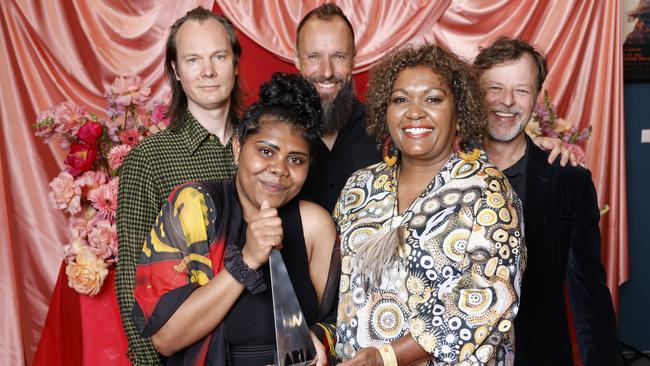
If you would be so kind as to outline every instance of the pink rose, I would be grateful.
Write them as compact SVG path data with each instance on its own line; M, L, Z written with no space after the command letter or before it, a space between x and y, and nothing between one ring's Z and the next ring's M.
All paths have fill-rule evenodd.
M119 145L113 146L110 150L108 154L108 160L110 168L115 171L119 169L132 147L126 144L122 144L124 145Z
M90 121L85 123L80 127L78 131L77 136L80 141L85 143L89 145L92 145L96 143L98 139L102 136L103 130L103 126L99 123Z
M94 163L97 156L97 145L90 145L83 143L71 143L70 150L64 162L69 166L69 172L75 177L82 173L92 169Z
M109 92L117 104L127 107L132 104L139 105L144 105L148 99L151 92L150 87L143 87L143 85L140 77L135 75L128 75L126 76L121 76L117 77L109 88Z
M68 277L68 285L76 291L82 294L93 296L98 294L108 273L107 264L102 260L97 258L96 254L87 246L83 246L79 250L74 261L70 261L66 267L66 274Z
M73 215L77 213L81 210L80 202L81 196L81 188L74 183L74 177L70 174L66 172L62 172L49 183L51 190L48 196L52 207L62 210Z
M97 256L103 260L109 259L117 253L117 236L116 225L106 220L97 220L94 227L88 232L88 244L93 250Z
M80 127L87 119L85 109L83 106L76 105L74 102L68 101L60 104L55 107L54 116L56 126L57 124L56 132L70 136L75 135Z
M106 184L102 185L89 193L88 198L92 205L97 211L96 217L103 220L107 220L114 222L117 203L118 178L113 178Z

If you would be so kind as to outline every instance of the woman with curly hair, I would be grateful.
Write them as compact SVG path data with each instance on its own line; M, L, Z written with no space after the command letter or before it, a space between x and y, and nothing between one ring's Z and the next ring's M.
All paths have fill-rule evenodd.
M276 344L268 258L273 248L280 250L308 326L316 323L326 286L336 234L330 215L318 205L295 199L306 178L310 163L311 149L319 137L320 102L315 88L299 75L274 74L271 80L261 87L260 99L246 111L233 142L234 158L238 168L234 181L216 182L191 182L176 188L169 197L143 247L136 273L135 305L132 316L146 337L150 337L157 351L163 355L163 363L167 365L264 365L273 363ZM317 353L318 365L325 365L324 348L312 333Z
M384 144L384 162L360 170L351 176L341 194L334 215L341 241L342 271L340 280L336 351L346 365L408 365L416 363L431 365L455 365L512 364L514 360L512 344L512 321L518 309L521 278L525 263L521 204L507 180L487 159L480 145L487 126L481 88L467 65L451 52L432 44L395 51L372 70L368 91L368 131Z

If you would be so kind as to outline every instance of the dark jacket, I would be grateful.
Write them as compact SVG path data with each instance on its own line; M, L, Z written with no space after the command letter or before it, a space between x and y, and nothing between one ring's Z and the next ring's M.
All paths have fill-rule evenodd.
M548 155L529 141L526 177L527 185L524 212L526 244L528 251L528 262L523 282L520 310L516 320L516 365L573 365L565 295L568 291L581 356L585 366L610 366L620 364L621 359L616 331L615 317L600 253L599 212L596 193L589 171L580 167L560 167L557 163L550 166L547 162Z
M300 194L301 198L315 202L332 213L340 193L351 174L360 169L381 161L382 155L377 146L375 139L366 133L365 112L365 106L356 100L351 120L338 134L331 150L319 139L312 152L314 158L307 177Z

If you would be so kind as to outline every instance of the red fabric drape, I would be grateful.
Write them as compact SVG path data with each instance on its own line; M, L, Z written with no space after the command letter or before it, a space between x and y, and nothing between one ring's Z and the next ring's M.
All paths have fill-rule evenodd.
M182 14L198 4L212 8L212 0L168 0L163 2L155 0L130 1L116 0L71 0L67 1L3 0L0 4L0 53L4 56L0 68L0 189L0 226L0 309L0 365L30 365L38 343L62 257L60 247L68 241L65 217L48 204L48 183L61 169L64 153L57 144L45 145L34 135L32 126L39 111L66 100L89 106L89 111L100 112L107 107L102 94L117 74L137 73L155 89L163 84L163 70L164 44L169 26Z
M87 105L94 112L104 110L103 92L116 74L137 73L157 91L163 83L164 41L169 25L187 10L199 3L211 8L213 0L126 1L122 0L78 0L55 2L0 0L0 51L6 57L0 67L0 139L0 224L5 229L0 232L0 299L3 311L0 317L0 364L31 364L61 260L60 247L67 239L65 218L47 203L48 182L59 173L64 155L56 144L44 145L33 133L32 125L38 111L65 100ZM610 288L617 302L617 285L627 278L627 240L620 27L620 0L607 1L453 0L425 2L357 1L337 1L348 15L356 30L359 52L356 71L363 71L389 49L409 42L436 41L471 60L479 46L488 44L499 35L518 36L537 44L548 52L550 72L546 85L561 114L581 126L594 125L594 133L587 147L588 165L592 170L601 205L608 204L612 210L602 219L603 251ZM224 2L225 15L239 14L232 20L246 31L240 34L244 50L240 72L249 94L247 101L253 100L260 84L274 71L296 71L290 60L295 24L307 10L323 0L270 2L240 0ZM361 72L354 77L362 100L368 74Z

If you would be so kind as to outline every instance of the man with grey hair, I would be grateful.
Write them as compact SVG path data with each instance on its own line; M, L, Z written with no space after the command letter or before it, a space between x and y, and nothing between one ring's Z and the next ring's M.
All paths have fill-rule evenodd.
M548 162L548 154L533 144L523 131L530 118L547 73L546 61L543 55L529 44L521 40L503 37L480 51L474 62L484 89L488 116L488 135L483 145L489 157L506 175L523 203L528 264L523 281L520 308L515 324L515 365L574 365L573 361L565 295L567 287L582 361L585 366L612 366L620 363L615 318L610 294L606 285L606 277L600 256L599 211L595 188L589 170L574 166L563 167Z

